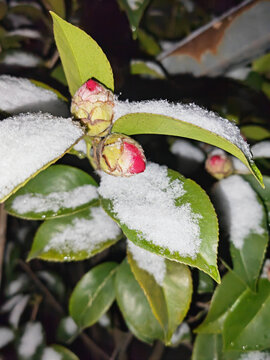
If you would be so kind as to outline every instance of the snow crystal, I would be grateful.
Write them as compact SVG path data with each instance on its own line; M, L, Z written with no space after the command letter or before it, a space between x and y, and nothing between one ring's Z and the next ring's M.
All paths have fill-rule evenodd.
M176 140L173 144L171 148L171 152L176 155L201 163L205 160L205 154L197 147L193 145L193 144L186 140Z
M61 118L57 118L49 114L41 114L43 113L32 114L28 113L8 118L0 122L0 199L6 196L16 187L22 183L45 165L60 156L80 138L83 134L83 130L70 119Z
M69 335L74 335L78 328L78 327L74 321L71 317L65 317L67 318L63 319L63 324L65 332Z
M261 225L263 218L263 207L258 201L256 194L249 184L238 175L233 175L217 183L214 194L217 199L219 204L221 204L226 216L228 222L230 234L230 239L236 248L239 249L243 248L245 238L252 232L259 234L263 234L264 231Z
M264 264L263 267L262 271L261 278L265 278L269 280L270 282L270 259L266 259Z
M270 360L270 353L268 352L263 352L255 351L253 352L249 352L242 354L241 355L239 360Z
M62 359L62 355L54 350L53 348L46 347L43 351L42 355L41 360L60 360Z
M39 345L41 345L42 341L43 341L42 328L40 323L28 323L25 329L25 331L22 337L21 337L19 345L18 350L19 355L26 358L29 358L34 355Z
M170 103L166 100L159 100L136 102L122 101L116 100L114 109L115 113L114 121L124 115L131 113L148 113L164 115L187 122L212 132L226 139L239 147L250 160L252 157L249 147L242 137L239 130L232 122L217 115L213 112L205 110L194 104L179 104Z
M25 214L32 211L36 213L40 213L49 211L58 212L62 208L67 208L74 209L82 205L86 204L92 200L98 197L97 188L93 185L85 185L76 187L72 190L64 192L53 192L47 195L37 194L39 193L27 194L16 197L12 203L12 209L21 214Z
M106 214L102 208L98 207L94 207L89 210L89 219L81 218L77 218L73 219L70 225L66 226L62 232L55 233L43 250L46 252L52 249L62 253L86 251L90 253L99 245L106 241L114 239L120 235L120 230L116 223Z
M138 246L137 246L132 242L128 240L128 249L131 253L133 258L136 262L139 268L140 268L146 271L154 277L157 283L161 286L162 286L164 278L166 274L166 266L165 259L162 257L148 251Z
M24 287L27 282L27 276L24 274L22 274L18 276L16 280L11 281L8 285L6 292L7 295L10 296L11 296L18 292Z
M29 67L35 67L39 65L41 60L39 57L33 54L18 50L17 50L5 54L1 61L2 64L10 66Z
M9 323L15 328L17 328L22 314L25 308L26 307L30 297L29 295L24 295L20 300L14 307L10 314L9 319Z
M258 143L254 145L253 145L251 149L253 154L253 158L261 158L270 157L270 141L263 141Z
M5 346L14 339L14 335L13 331L8 328L2 327L0 329L0 349Z
M69 113L67 105L61 100L57 96L54 92L35 85L29 80L25 78L19 78L6 75L0 75L0 108L1 110L11 114L17 114L23 112L31 112L40 111L52 113L54 115L67 117Z
M74 149L75 150L79 152L81 152L85 154L87 154L87 148L85 140L81 139L83 140L81 140L73 147Z
M188 325L186 324L188 323L183 322L176 330L173 334L173 335L171 339L171 344L174 345L178 344L180 340L184 338L184 337L190 333L190 330Z
M104 173L101 176L101 183L99 188L99 192L102 197L112 200L113 210L119 219L121 223L138 232L138 236L157 246L167 249L172 253L177 252L182 256L188 256L195 258L199 250L201 241L200 236L200 228L198 222L200 215L192 213L190 204L186 203L181 206L176 206L175 201L185 194L182 182L178 179L171 181L167 174L167 167L155 164L148 164L144 172L129 178L117 177L113 177Z

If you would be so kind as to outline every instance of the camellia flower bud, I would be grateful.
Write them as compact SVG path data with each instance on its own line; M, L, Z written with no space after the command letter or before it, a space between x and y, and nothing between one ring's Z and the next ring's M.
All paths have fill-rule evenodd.
M214 177L219 180L220 180L232 174L233 172L233 167L231 159L222 151L218 151L214 150L208 156L205 165L206 170Z
M134 140L127 136L120 134L115 133L108 136L104 139L97 143L93 145L94 158L98 169L102 170L110 175L128 177L145 171L146 161L142 147Z
M75 94L72 99L71 108L71 113L76 119L80 119L83 123L87 125L88 129L88 136L98 136L102 137L108 134L112 123L114 102L113 93L97 82L91 79L86 82L79 88Z

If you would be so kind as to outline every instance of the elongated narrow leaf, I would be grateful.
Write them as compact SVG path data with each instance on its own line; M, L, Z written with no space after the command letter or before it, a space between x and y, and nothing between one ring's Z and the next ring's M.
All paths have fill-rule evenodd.
M114 89L114 83L112 71L110 64L107 58L100 47L98 45L91 37L77 27L65 21L55 14L56 13L51 12L53 20L55 41L59 52L71 95L73 95L82 84L90 78L94 77L100 82L113 91Z
M93 324L108 310L115 298L114 283L114 277L118 264L113 262L106 262L95 267L86 273L76 286L70 298L69 309L70 314L77 324L82 329L90 326Z
M228 272L222 279L221 284L217 287L215 291L212 299L210 308L207 316L203 323L195 330L198 333L212 334L213 333L221 333L223 329L223 325L226 318L229 312L233 307L238 299L239 299L246 289L246 287L233 272Z
M87 208L92 205L97 205L98 201L98 194L96 189L97 185L93 178L82 170L70 166L62 165L54 165L40 173L35 178L30 181L14 195L9 198L5 205L5 209L12 215L28 219L39 220L47 219L72 214L76 212Z
M259 279L257 294L248 290L242 295L228 315L224 323L224 329L223 336L225 349L230 350L240 350L245 349L246 351L257 350L264 350L269 348L270 342L270 334L269 330L270 316L270 282L266 279Z
M84 132L79 125L70 119L58 118L48 114L38 113L34 114L22 114L8 118L0 122L0 202L4 201L11 195L42 170L43 170L56 161L61 157L83 136Z
M115 122L113 126L113 131L129 135L144 134L160 134L184 137L204 142L219 147L235 156L239 159L246 165L261 184L263 184L261 174L251 158L252 156L247 145L241 136L239 129L226 119L221 118L194 105L171 104L163 100L158 101L140 102L129 103L117 101L115 108Z
M185 178L176 172L154 164L150 164L144 173L125 179L120 179L103 176L99 190L102 197L102 205L108 213L119 225L129 240L147 250L176 261L199 268L208 274L219 283L220 279L217 266L218 225L215 211L206 193L193 181Z
M70 261L86 259L102 251L116 242L120 239L121 232L118 226L108 216L101 207L93 207L88 209L80 211L74 214L56 219L45 221L39 228L34 238L31 250L28 256L28 260L35 258L52 261Z
M132 272L142 288L146 296L153 313L159 322L163 329L165 334L165 341L168 345L173 334L184 318L188 310L190 304L192 293L192 280L188 267L182 264L165 259L155 259L153 254L139 248L139 253L135 250L134 254L134 245L131 247L132 251L128 251L128 259ZM154 275L163 277L159 284L149 269L153 270ZM164 270L164 274L161 273L163 269L158 266L160 260L163 261ZM140 265L148 265L145 269L141 268ZM148 268L148 271L144 270ZM153 260L151 265L151 260Z
M116 300L128 327L133 334L139 339L145 342L150 343L158 339L162 340L164 337L163 331L159 323L154 316L152 312L149 304L140 286L136 280L126 259L119 267L116 274L115 284Z

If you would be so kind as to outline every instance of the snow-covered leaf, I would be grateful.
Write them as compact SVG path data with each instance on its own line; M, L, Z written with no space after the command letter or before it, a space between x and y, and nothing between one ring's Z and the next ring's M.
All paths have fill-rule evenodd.
M44 339L43 331L41 323L37 322L28 322L25 327L24 331L20 339L18 346L18 353L19 359L26 360L32 360L37 354L41 352L41 346L43 345Z
M15 336L14 337L14 332L10 329L6 327L0 327L0 349L7 345L8 344L12 341L14 340Z
M252 155L247 144L243 139L238 128L228 120L220 117L212 112L209 112L193 104L188 105L176 104L172 104L163 99L158 101L134 102L128 102L116 101L115 108L115 120L112 131L127 134L125 135L148 134L159 134L183 137L201 141L219 147L237 157L248 167L261 184L262 182L262 177L260 172L252 160Z
M105 210L112 216L122 229L128 239L147 250L176 261L197 267L207 273L218 282L220 281L217 265L218 226L215 211L206 193L193 181L185 178L178 173L156 164L148 164L145 172L129 178L117 178L106 174L102 175L99 192L102 197L102 204Z
M59 52L71 95L75 93L80 86L90 78L94 77L100 82L113 91L114 89L114 82L112 70L109 62L106 56L96 42L92 38L79 28L65 21L55 14L56 13L51 12L53 20L55 41Z
M61 345L55 344L49 347L45 347L42 353L41 360L79 360L79 358L72 352L67 348Z
M79 125L69 118L58 118L49 114L37 113L27 113L8 118L0 122L0 202L4 201L11 195L42 170L43 170L56 161L62 156L83 136L84 132Z
M28 182L24 187L17 191L15 195L11 196L7 201L4 208L12 215L28 219L39 220L58 217L72 214L76 212L87 208L92 205L97 205L98 200L97 185L93 178L83 171L77 168L65 165L53 165L39 174L33 179Z
M109 309L115 298L114 284L115 274L118 264L114 262L106 262L95 267L85 274L77 284L71 295L69 303L69 312L72 317L80 329L88 327L92 325Z
M120 239L121 231L117 225L104 211L101 207L93 207L77 212L75 214L45 221L39 228L34 238L31 250L28 256L28 260L35 258L52 261L70 261L86 259L102 251L106 248L112 245Z
M192 281L190 272L187 266L161 257L155 254L149 252L129 242L128 245L128 252L127 257L132 271L136 279L142 288L145 294L153 313L162 327L164 332L164 341L168 344L170 343L172 336L176 329L182 321L188 311L191 300L192 292Z

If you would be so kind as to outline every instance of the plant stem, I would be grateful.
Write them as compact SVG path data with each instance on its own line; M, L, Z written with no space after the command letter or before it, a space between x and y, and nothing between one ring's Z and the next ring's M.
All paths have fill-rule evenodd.
M6 236L7 220L7 216L6 212L4 208L4 204L0 204L0 288L1 286L2 274L3 262L4 256L4 252L6 240Z
M110 358L110 360L115 360L118 354L119 354L119 360L122 360L124 357L124 355L133 338L133 334L129 332L125 337L126 338L122 341L118 341L118 343L115 348Z
M44 284L42 283L31 269L29 265L23 261L22 260L18 260L19 264L22 268L29 276L41 291L44 295L49 304L58 312L62 315L66 314L65 313L61 305L50 292ZM108 355L86 334L82 332L78 335L84 343L88 348L95 356L96 358L104 360L108 360L110 359Z
M153 351L148 360L160 360L163 354L165 347L163 343L159 341L157 341L154 347Z

